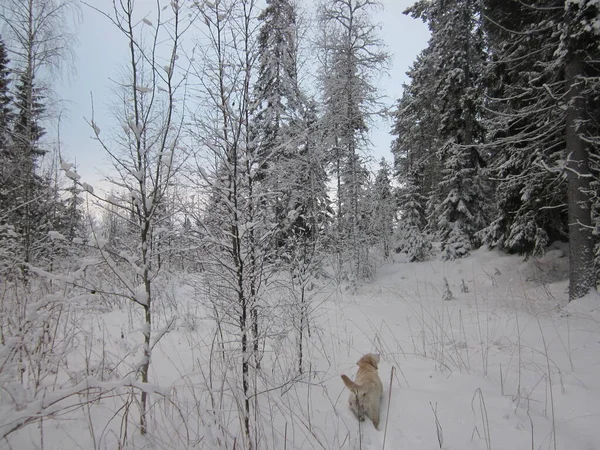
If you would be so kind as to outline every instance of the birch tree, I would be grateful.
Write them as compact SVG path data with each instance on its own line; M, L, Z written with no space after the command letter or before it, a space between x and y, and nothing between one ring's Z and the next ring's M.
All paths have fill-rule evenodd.
M156 288L162 268L159 262L162 249L159 244L164 234L169 232L168 224L170 220L165 203L169 187L173 180L182 156L181 125L183 118L183 92L186 80L186 70L179 64L182 37L193 21L195 13L177 0L165 8L157 0L151 14L144 15L133 0L127 0L113 5L112 11L106 12L95 9L113 24L125 39L128 50L128 61L126 65L126 77L121 84L120 99L123 109L114 113L121 126L113 140L101 131L103 126L92 113L89 123L94 136L112 161L115 175L108 179L121 194L100 199L100 203L106 205L126 222L133 240L132 246L127 249L107 247L101 237L96 235L96 246L102 258L118 281L117 293L137 305L142 310L142 356L135 368L142 385L148 383L152 350L162 333L155 333L154 310ZM139 429L142 434L148 433L149 390L142 388L139 401L140 415ZM81 184L84 190L93 194L92 186ZM66 165L65 169L69 175L70 167Z
M262 147L252 141L251 118L252 104L251 95L252 81L257 62L258 9L254 0L225 0L211 4L206 3L201 9L204 26L198 30L203 34L201 43L202 63L194 66L199 86L196 94L202 107L194 113L195 129L191 132L196 148L196 166L192 170L192 178L196 179L198 187L208 192L208 204L201 224L207 253L205 268L217 327L222 331L220 345L231 352L235 361L233 378L226 373L224 377L234 380L234 400L238 407L245 449L259 448L259 432L252 427L253 419L259 411L258 406L251 407L258 399L253 390L253 373L259 369L261 356L260 342L262 333L261 294L267 282L273 247L273 238L277 225L270 221L265 206L270 203L270 193L263 190L259 181L263 176L263 169L272 163L269 152L258 151ZM230 348L227 342L234 342Z
M375 83L379 74L386 69L388 57L376 32L376 25L371 22L370 13L381 6L376 0L325 0L319 6L319 23L324 33L318 45L322 54L321 80L324 106L323 126L328 132L326 137L330 155L330 163L337 192L336 209L336 226L337 252L349 247L352 278L363 278L369 275L370 270L366 261L367 244L361 240L359 203L362 170L360 152L366 150L368 141L368 126L372 116L382 112ZM344 202L343 195L344 190L348 195ZM343 218L348 219L345 227Z

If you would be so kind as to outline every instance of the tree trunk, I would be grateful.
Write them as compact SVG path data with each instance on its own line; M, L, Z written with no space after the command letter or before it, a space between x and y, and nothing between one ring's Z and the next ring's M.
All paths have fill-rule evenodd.
M583 61L572 55L566 66L567 100L566 127L566 149L568 193L569 249L570 275L569 301L585 296L594 287L595 281L591 214L589 156L587 145L580 136L585 117L585 100L583 96L583 82L579 77L583 74L584 68Z

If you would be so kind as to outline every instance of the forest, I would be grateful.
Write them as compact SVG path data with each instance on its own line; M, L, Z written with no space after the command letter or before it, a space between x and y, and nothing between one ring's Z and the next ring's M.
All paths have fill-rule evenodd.
M420 271L425 267L443 267L422 276L443 283L443 301L460 301L475 288L464 273L444 273L490 254L522 264L540 264L555 254L568 261L560 279L565 308L596 293L600 264L600 4L594 0L418 0L403 13L427 25L431 37L408 70L401 97L388 104L378 88L392 58L372 16L385 6L378 0L177 0L89 2L82 0L2 0L0 12L0 448L62 448L62 430L83 448L299 448L385 448L362 437L344 439L315 431L310 401L325 363L336 374L327 355L342 347L323 320L345 301L358 303L391 267ZM110 162L110 174L97 186L77 173L84 162L70 160L61 149L61 107L56 95L57 79L76 68L77 27L84 12L109 24L122 40L125 54L119 79L112 80L111 121L99 114L101 99L93 98L86 120L91 138ZM421 303L421 334L439 337L428 349L411 342L420 357L434 359L439 370L471 371L459 348L450 363L443 350L449 338L444 317L424 314ZM392 161L373 161L372 126L386 117L390 123ZM544 338L544 385L552 394L551 358ZM486 449L492 448L487 417L476 429ZM392 343L380 344L383 328L366 340L384 355ZM552 401L552 438L538 448L558 448ZM436 446L444 449L437 409L430 402L437 429ZM460 322L467 343L462 314L453 310L447 320ZM70 421L87 430L84 439L64 423ZM487 279L497 289L505 267ZM521 400L521 337L519 333L519 404ZM482 338L478 309L473 329ZM283 401L274 392L297 396ZM268 422L277 415L285 425ZM503 365L498 363L504 393Z

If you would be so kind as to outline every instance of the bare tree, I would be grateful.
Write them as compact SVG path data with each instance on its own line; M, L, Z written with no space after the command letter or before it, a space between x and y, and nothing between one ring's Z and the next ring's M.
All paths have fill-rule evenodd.
M141 16L133 0L114 3L112 12L99 11L126 37L130 58L127 64L127 77L121 84L122 110L115 114L122 124L122 129L113 140L101 137L101 129L93 114L90 123L95 137L112 160L116 175L108 180L123 193L120 198L113 195L101 202L107 205L127 223L135 244L129 250L106 247L100 239L98 245L101 255L119 281L124 296L143 309L143 357L137 368L142 383L148 383L152 349L161 335L152 340L153 320L154 284L161 271L159 242L169 217L165 205L168 189L177 171L181 150L181 129L184 105L179 106L178 101L182 102L187 72L178 65L182 36L193 21L194 13L177 1L171 2L168 11L157 0L152 15ZM147 434L148 390L142 390L140 400L140 432ZM83 185L90 192L90 187Z
M260 169L270 162L271 154L257 150L262 145L252 141L251 118L251 83L257 60L258 13L255 0L227 0L205 5L202 11L205 26L201 30L203 34L203 57L197 66L198 94L204 107L196 111L194 136L197 161L193 174L199 186L208 191L208 201L201 223L208 255L206 267L217 326L225 333L229 332L236 347L230 349L240 363L236 377L241 381L241 389L235 399L239 409L246 448L259 448L258 435L252 432L252 401L258 402L258 396L252 394L252 371L259 370L261 355L260 344L261 296L267 281L273 249L272 241L277 225L268 220L267 204L275 192L265 192L259 180L263 174Z
M379 74L386 69L389 57L383 48L383 44L376 32L376 25L371 22L370 12L382 6L377 0L324 0L320 7L320 23L324 33L319 45L323 54L322 87L325 106L324 126L328 133L327 139L330 150L330 163L336 179L337 195L337 238L339 248L351 248L351 275L355 278L364 278L369 272L365 262L367 244L361 238L362 223L360 197L366 181L364 174L365 170L360 157L360 152L366 149L368 142L368 126L373 116L383 112L375 81Z

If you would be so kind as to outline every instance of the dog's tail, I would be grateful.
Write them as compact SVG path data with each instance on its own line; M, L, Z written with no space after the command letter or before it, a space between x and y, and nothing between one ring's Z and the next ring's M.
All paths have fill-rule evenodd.
M341 377L343 381L347 388L351 390L353 392L357 392L359 385L358 385L347 377L346 375L341 375Z

